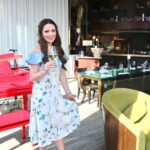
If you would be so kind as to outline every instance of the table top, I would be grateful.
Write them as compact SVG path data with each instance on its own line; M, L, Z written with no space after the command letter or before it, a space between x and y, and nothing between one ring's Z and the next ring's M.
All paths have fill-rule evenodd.
M101 57L95 57L83 56L76 56L76 60L83 59L101 59Z
M0 57L0 61L4 61L13 60L17 59L22 58L22 55L11 53L7 53L5 54L1 54Z
M79 74L85 76L93 78L102 79L112 78L113 77L110 73L106 74L103 74L99 71L86 71L82 72L79 72Z
M29 71L22 69L17 69L19 70L15 70L11 73L6 74L4 75L0 75L0 98L11 97L11 96L24 95L31 94L32 92L32 88L33 84L34 83L30 82L29 77Z
M146 73L150 73L150 69L133 68L132 68L122 68L124 69L119 69L105 70L101 70L101 69L98 71L93 71L89 70L81 72L78 72L79 74L80 75L92 78L101 79L101 80L110 79L116 78L120 76L131 76L139 74L139 73L144 75Z

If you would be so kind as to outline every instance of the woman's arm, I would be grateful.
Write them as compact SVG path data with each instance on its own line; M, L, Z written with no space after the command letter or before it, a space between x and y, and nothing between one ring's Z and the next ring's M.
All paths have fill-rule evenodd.
M40 65L38 64L34 65L30 65L30 80L34 82L35 81L42 79L48 72L51 68L55 68L55 65L53 61L48 61L50 62L45 63L45 66L43 70L40 70Z
M40 71L39 69L40 65L38 64L34 65L30 65L30 80L33 82L41 79L46 75L46 71L44 69Z
M30 64L30 79L32 82L42 79L46 74L47 73L45 69L41 70L40 69L40 64ZM33 52L37 53L40 52L41 52L40 45L39 46L38 42L33 50Z
M70 90L69 86L67 82L67 78L65 72L65 71L62 67L60 73L59 78L61 83L66 94L67 98L71 99L69 98L74 99L74 97Z

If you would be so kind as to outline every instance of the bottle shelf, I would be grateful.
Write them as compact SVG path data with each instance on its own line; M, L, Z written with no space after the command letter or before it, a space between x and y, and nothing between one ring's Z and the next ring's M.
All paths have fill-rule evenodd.
M134 21L134 22L132 21L128 22L130 21L126 21L122 22L115 22L101 23L94 25L94 24L89 26L89 33L92 32L96 32L94 33L100 32L98 33L105 31L111 31L128 30L128 31L137 30L137 31L140 30L145 31L150 30L150 22L142 22Z

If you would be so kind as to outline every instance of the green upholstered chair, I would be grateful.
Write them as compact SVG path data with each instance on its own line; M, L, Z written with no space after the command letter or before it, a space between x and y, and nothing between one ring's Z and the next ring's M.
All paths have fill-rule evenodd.
M104 116L105 138L105 150L150 150L150 95L147 94L136 90L125 88L115 88L105 92L102 97L103 108Z

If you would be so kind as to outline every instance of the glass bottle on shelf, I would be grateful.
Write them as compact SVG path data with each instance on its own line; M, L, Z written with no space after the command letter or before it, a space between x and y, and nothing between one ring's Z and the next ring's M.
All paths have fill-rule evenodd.
M96 37L96 48L98 48L100 46L99 41L98 37L97 39Z
M92 39L92 46L95 47L96 45L96 36L93 36Z
M146 14L142 13L142 22L146 21L145 20L145 15Z
M115 17L115 22L118 22L118 16Z

